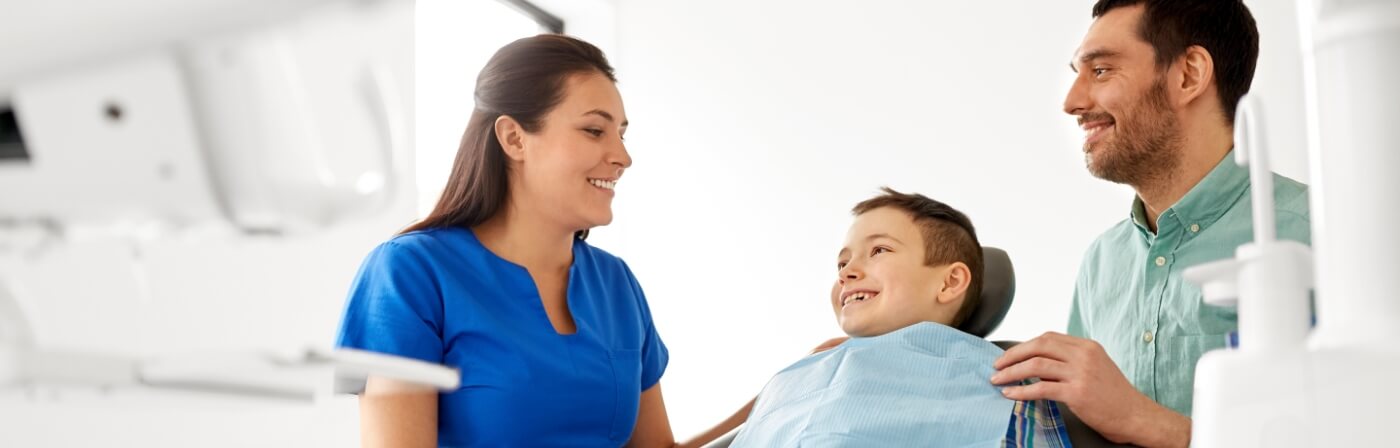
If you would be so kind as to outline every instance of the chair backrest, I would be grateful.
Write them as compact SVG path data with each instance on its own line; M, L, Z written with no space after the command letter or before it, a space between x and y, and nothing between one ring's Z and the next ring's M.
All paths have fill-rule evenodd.
M980 337L985 337L997 328L1009 311L1015 295L1015 272L1009 256L1004 250L993 247L983 247L984 272L982 281L981 302L969 317L959 327L961 331Z

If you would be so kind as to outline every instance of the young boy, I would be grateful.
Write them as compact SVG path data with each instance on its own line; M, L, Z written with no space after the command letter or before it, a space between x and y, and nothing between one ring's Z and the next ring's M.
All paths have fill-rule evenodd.
M947 205L918 194L904 194L885 187L884 194L855 205L855 219L837 259L838 278L830 301L838 323L851 339L830 350L809 356L775 375L759 395L748 420L731 446L925 446L1054 447L1069 446L1068 438L1053 402L1017 402L1004 398L997 387L989 383L993 362L1003 351L994 344L956 329L979 304L983 270L982 249L969 218Z

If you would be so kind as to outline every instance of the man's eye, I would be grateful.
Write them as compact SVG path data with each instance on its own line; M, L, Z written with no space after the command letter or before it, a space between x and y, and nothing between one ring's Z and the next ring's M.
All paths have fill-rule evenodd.
M1095 68L1094 67L1093 72L1096 76L1101 76L1106 73L1109 69L1105 68Z

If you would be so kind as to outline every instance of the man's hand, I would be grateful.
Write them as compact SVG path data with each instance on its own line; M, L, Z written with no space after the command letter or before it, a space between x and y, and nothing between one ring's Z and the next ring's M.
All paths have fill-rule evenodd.
M995 384L1014 384L1029 378L1040 378L1039 382L1030 385L1007 387L1003 392L1007 398L1022 401L1048 399L1063 403L1086 424L1111 441L1151 447L1187 447L1190 437L1190 422L1188 418L1159 405L1133 387L1098 342L1052 332L1012 347L993 364L998 371L990 380Z

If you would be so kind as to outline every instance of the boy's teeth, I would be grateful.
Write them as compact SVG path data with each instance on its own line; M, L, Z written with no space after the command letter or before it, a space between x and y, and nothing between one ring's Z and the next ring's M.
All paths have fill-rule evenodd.
M843 306L852 302L859 301L863 301L871 297L871 295L867 293L857 293L850 296L843 302Z

